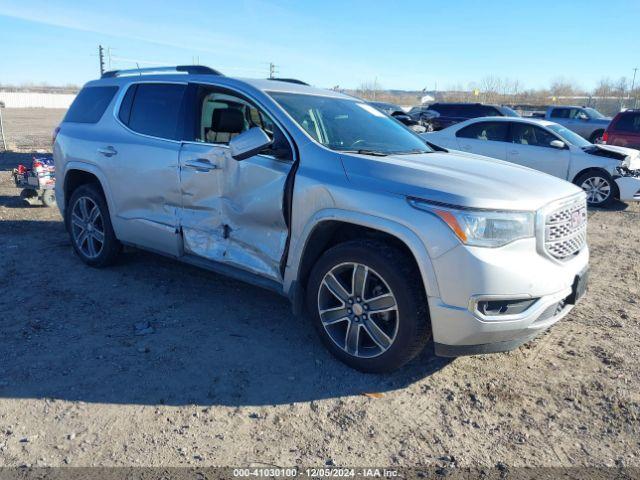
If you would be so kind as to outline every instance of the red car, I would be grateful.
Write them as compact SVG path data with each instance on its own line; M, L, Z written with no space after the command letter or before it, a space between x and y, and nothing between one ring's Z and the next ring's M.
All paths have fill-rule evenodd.
M602 143L609 145L619 146L640 149L640 110L634 109L618 113L613 119L605 131L602 138Z

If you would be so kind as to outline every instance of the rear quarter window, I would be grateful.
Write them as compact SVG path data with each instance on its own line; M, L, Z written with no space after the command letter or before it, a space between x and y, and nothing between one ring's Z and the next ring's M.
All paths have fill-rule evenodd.
M634 112L632 113L625 113L621 114L619 118L616 122L612 130L618 132L623 132L640 133L640 112Z
M97 123L102 117L107 107L110 103L119 88L115 86L97 86L95 87L86 87L81 90L72 103L65 117L64 122L83 123Z

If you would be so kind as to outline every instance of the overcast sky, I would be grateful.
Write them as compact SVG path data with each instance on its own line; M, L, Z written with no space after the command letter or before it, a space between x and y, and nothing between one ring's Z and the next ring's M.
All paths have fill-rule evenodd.
M183 0L179 2L143 1L0 0L0 83L45 82L54 85L83 83L98 76L97 44L111 48L112 68L189 63L198 60L231 76L267 77L269 61L278 65L280 76L299 78L318 86L352 88L376 78L381 87L403 89L444 88L479 80L490 74L519 81L526 88L546 87L553 78L564 77L590 90L601 77L632 77L634 66L640 66L640 44L637 33L640 5L638 0L581 1L541 0L499 1L449 1L406 0L401 2L348 0L341 1L251 0L216 1Z

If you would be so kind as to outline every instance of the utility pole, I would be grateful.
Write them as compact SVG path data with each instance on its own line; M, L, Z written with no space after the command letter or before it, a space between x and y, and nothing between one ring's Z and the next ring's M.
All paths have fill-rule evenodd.
M269 65L269 78L273 78L275 77L276 69L276 65L272 62L270 62Z
M99 63L101 77L105 72L104 57L104 50L102 46L103 45L99 45Z
M634 109L637 108L637 95L638 94L634 93L636 74L638 69L638 67L636 67L633 69L634 73L631 88L630 92L630 96L633 92L634 97L634 101L633 106Z

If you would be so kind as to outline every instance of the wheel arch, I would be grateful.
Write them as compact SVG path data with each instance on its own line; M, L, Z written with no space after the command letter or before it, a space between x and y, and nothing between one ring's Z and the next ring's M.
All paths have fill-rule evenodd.
M420 274L425 292L427 296L440 296L433 265L426 249L417 235L407 227L385 219L358 213L330 210L320 212L308 224L293 250L285 275L284 290L292 300L296 313L301 311L307 280L312 267L326 250L338 244L352 239L371 238L385 241L406 252L414 262Z
M577 181L581 176L587 173L605 173L611 180L614 196L615 198L619 198L620 195L618 187L614 177L606 168L600 167L591 166L583 169L577 172L574 176L571 182L578 186Z
M71 162L66 165L63 186L63 203L60 210L65 209L75 189L84 184L92 183L99 187L106 200L111 216L113 211L111 198L109 190L105 186L107 185L105 176L101 171L92 165L79 162Z

